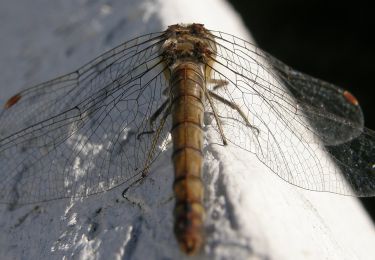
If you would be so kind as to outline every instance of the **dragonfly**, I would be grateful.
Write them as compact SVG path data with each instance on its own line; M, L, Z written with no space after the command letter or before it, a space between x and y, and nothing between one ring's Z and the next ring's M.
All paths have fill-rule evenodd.
M266 166L284 181L307 190L362 197L375 196L375 131L365 128L363 115L357 99L348 91L331 84L294 70L253 44L228 33L206 29L202 24L176 25L169 26L165 31L143 35L126 42L108 51L71 73L23 90L8 99L0 111L0 202L20 205L66 198L83 197L107 191L121 185L126 193L133 184L138 184L152 172L152 164L173 144L172 160L175 172L173 188L176 197L174 232L181 249L188 254L198 253L204 243L204 211L203 200L204 188L202 180L203 147L212 144L235 147L253 154Z

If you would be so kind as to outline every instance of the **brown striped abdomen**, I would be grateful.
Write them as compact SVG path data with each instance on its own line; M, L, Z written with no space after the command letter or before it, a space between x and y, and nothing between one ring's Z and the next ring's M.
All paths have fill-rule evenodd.
M190 62L182 62L172 72L170 81L172 104L171 110L172 116L172 127L173 153L172 157L174 166L175 173L174 190L176 198L176 203L174 212L175 218L174 230L177 239L182 250L189 254L193 254L199 251L204 241L203 234L203 229L204 209L202 203L204 191L201 175L203 160L203 132L202 127L204 111L203 101L204 99L204 78L201 70L198 65Z

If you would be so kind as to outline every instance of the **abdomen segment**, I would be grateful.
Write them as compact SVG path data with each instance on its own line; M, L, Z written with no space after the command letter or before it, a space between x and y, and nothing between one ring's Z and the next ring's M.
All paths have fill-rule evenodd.
M202 149L203 147L203 133L202 128L204 109L203 103L204 97L203 85L204 81L201 68L196 64L188 62L183 62L174 69L171 76L171 94L172 104L171 108L172 116L172 127L173 153L172 157L174 166L175 173L174 190L176 198L176 203L174 212L175 218L175 223L174 228L175 234L182 250L189 254L193 254L200 250L203 243L203 229L204 209L202 203L204 191L201 176L203 157Z

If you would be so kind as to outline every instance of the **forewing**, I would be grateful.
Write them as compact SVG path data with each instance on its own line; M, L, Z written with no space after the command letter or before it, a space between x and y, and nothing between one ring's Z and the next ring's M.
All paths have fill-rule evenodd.
M363 132L364 124L364 120L362 112L357 100L347 91L334 85L297 71L284 64L275 58L268 54L264 54L267 61L273 68L277 72L277 76L283 85L288 89L295 99L297 103L302 106L306 117L319 135L322 141L328 145L334 145L346 142L357 137Z
M274 58L247 42L227 34L214 32L217 45L217 52L213 69L213 82L228 82L227 86L218 88L216 92L232 104L236 104L251 124L247 125L242 115L235 109L219 101L214 102L224 127L224 132L229 142L245 150L253 153L268 167L280 177L291 184L310 190L331 192L348 195L367 196L375 195L374 152L375 143L374 132L363 128L363 118L359 106L354 104L348 104L348 99L339 97L345 92L341 89L285 67ZM217 130L217 123L213 120L212 126ZM220 137L218 133L215 140L220 144ZM327 157L326 152L333 156ZM285 73L280 75L280 69ZM352 110L349 106L355 106ZM346 182L342 177L346 176Z
M162 149L163 142L168 132L167 127L161 129L159 137L153 134L149 120L154 111L163 103L162 91L167 85L163 74L164 66L160 61L159 52L162 33L143 36L125 43L105 53L76 71L69 74L25 90L16 95L6 103L0 115L0 167L2 179L0 186L0 201L7 203L30 203L68 197L80 197L108 190L125 182L129 184L138 179L148 162L152 162ZM160 117L153 123L156 129L160 124ZM153 139L157 141L153 147L152 143Z

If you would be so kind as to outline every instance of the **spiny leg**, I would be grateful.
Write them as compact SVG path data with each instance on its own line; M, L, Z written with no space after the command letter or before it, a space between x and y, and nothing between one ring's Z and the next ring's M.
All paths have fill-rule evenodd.
M140 133L137 135L137 139L141 139L139 138L143 135L156 133L155 132L155 130L153 128L153 124L154 122L165 109L167 106L169 102L169 99L163 102L163 103L152 115L149 120L150 130L148 131L144 131Z
M148 154L146 161L145 166L142 172L142 178L146 176L147 176L149 169L150 164L154 154L157 143L158 139L159 141L160 134L163 128L167 118L169 111L170 110L166 111L163 117L160 122L160 124L156 131L155 135L152 141L151 148Z
M258 135L260 133L259 129L252 125L251 125L243 111L242 111L238 105L218 95L212 91L209 90L209 93L217 100L227 105L238 112L245 122L246 124L246 126L250 127L257 132ZM209 81L216 84L213 88L214 92L215 91L220 88L226 86L230 83L226 80L220 79L210 79Z
M237 104L234 103L218 95L212 91L209 91L209 93L212 97L228 106L233 109L237 111L245 122L246 124L246 126L250 127L257 132L258 135L259 133L259 129L252 125L251 124L248 119L244 113Z
M215 85L213 88L214 91L220 88L228 85L230 83L226 80L220 79L212 79L214 78L208 80L208 82L212 84L216 84Z
M149 122L151 126L152 126L154 122L164 110L167 106L169 102L169 97L168 99L164 101L162 105L156 110L150 118L150 122Z
M122 192L122 196L126 199L126 194L130 188L142 181L148 174L151 162L154 155L154 154L160 135L170 111L170 109L167 109L164 114L161 120L160 119L160 124L156 131L151 144L151 148L148 153L141 175L141 177L133 182ZM151 133L146 133L149 134Z
M211 98L209 91L205 88L205 94L209 102L213 112L215 119L216 122L218 126L221 138L222 138L223 144L223 145L227 145L227 141L225 136L224 133L222 125L220 120L215 106Z

